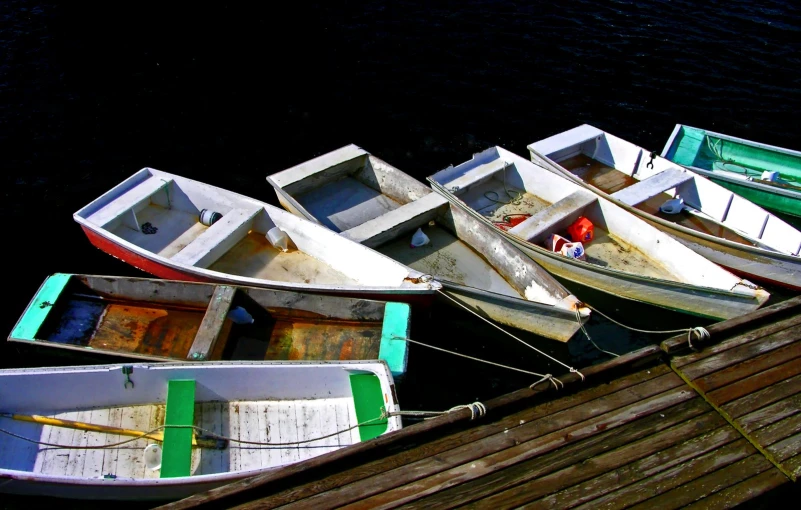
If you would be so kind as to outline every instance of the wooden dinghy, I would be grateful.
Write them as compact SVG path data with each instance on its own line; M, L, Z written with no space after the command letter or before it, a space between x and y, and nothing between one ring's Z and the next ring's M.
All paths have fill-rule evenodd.
M252 362L170 363L14 369L0 370L0 492L87 499L164 500L180 498L342 448L401 428L400 417L382 414L398 410L392 377L384 362Z
M766 291L726 271L630 213L559 174L547 170L500 147L494 147L474 156L470 161L446 169L428 178L436 190L490 226L510 215L529 214L529 218L507 231L497 230L550 272L565 279L612 295L706 317L720 319L735 317L759 307L770 296ZM565 229L582 216L594 225L594 239L584 245L587 261L568 257L542 246L550 234L568 235Z
M742 197L705 178L624 140L588 125L583 125L530 145L529 150L533 161L578 182L670 234L703 256L743 276L801 290L801 233L789 224Z
M801 218L801 152L751 141L677 123L660 156L702 175L760 206Z
M31 301L9 336L9 341L91 355L102 354L123 358L160 361L255 360L385 360L396 378L406 372L409 344L400 338L409 337L410 309L407 303L387 302L267 289L141 278L64 274L58 273L47 278Z
M73 215L96 247L151 274L164 278L326 293L339 295L410 301L426 301L441 286L430 278L368 248L342 237L319 225L262 202L211 185L145 167Z
M477 313L501 323L561 341L569 340L589 315L589 310L549 274L496 232L449 202L415 179L355 145L349 145L268 177L282 205L295 214L320 223L347 238L372 248L422 273L430 274L443 285L449 295ZM429 241L420 247L411 244L418 228Z

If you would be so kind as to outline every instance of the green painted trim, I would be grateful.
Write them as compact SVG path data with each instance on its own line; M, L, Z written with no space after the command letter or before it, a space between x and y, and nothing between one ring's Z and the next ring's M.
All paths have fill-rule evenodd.
M385 361L394 377L398 377L406 373L408 360L408 342L397 338L405 339L410 335L411 309L407 303L388 302L385 306L379 352L379 359Z
M35 341L35 337L50 311L72 276L71 274L56 273L48 277L42 285L13 330L10 336L15 339L22 340Z
M350 374L350 380L356 415L358 424L370 422L368 425L359 425L360 440L365 441L383 434L387 429L387 419L377 420L385 409L383 394L378 377L372 373Z
M754 203L770 210L798 217L801 217L801 199L777 194L772 192L734 183L730 181L718 179L710 176L710 180Z
M195 391L195 380L169 380L165 414L165 423L168 427L164 431L162 458L160 477L167 478L187 476L191 475L192 440L194 433L193 428L173 428L168 425L194 425Z

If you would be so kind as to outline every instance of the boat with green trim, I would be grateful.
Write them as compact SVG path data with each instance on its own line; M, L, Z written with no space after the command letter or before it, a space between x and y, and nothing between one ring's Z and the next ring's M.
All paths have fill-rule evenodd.
M282 361L236 362L216 361L201 363L143 363L90 366L0 369L0 492L83 499L128 500L173 500L305 461L321 463L312 458L401 429L400 416L389 414L398 410L394 381L386 364L379 361L338 361L320 362Z
M704 176L743 197L766 208L801 218L801 152L756 142L677 123L661 154L665 158Z
M411 176L355 145L348 145L267 177L283 207L294 214L325 226L346 238L371 248L419 272L432 275L442 285L446 295L480 316L552 339L565 342L571 339L590 314L590 310L545 270L496 232L456 207Z
M777 216L701 175L680 166L652 152L597 128L585 124L528 145L532 161L579 184L641 218L670 235L706 258L744 277L794 289L801 290L801 232Z
M769 298L768 292L721 268L631 213L559 173L550 171L500 147L493 147L473 156L471 160L443 170L428 178L436 191L506 238L549 272L567 281L605 293L610 297L645 303L685 313L716 319L732 318L757 309ZM592 224L594 233L582 244L586 261L554 251L549 241L554 234L573 238L567 230L583 218ZM512 215L530 215L522 222L506 231L496 225Z
M98 359L170 361L265 360L384 360L396 378L403 375L407 369L410 308L408 304L259 288L154 279L57 273L47 278L32 299L7 339L34 351L42 349Z

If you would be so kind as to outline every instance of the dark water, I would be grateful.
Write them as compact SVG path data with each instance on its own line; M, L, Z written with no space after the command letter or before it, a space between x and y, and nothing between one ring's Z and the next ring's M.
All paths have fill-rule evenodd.
M784 147L800 149L801 73L801 5L774 1L691 1L581 2L393 2L283 3L276 9L224 5L176 7L158 3L109 3L99 8L63 3L16 1L0 3L0 161L3 182L2 219L7 282L0 327L8 332L43 279L53 271L142 276L138 271L89 246L70 214L137 170L148 165L275 203L264 176L352 142L420 179L495 144L527 157L526 144L586 122L650 149L660 150L678 122ZM497 395L531 382L531 377L456 359L412 346L412 370L400 388L403 407L437 409ZM416 317L415 336L459 351L535 371L559 373L564 370L458 311L437 305L428 317ZM566 363L579 367L607 359L582 338L566 346L528 336L524 338ZM604 348L623 352L664 338L631 333L594 318L591 333ZM663 328L705 323L634 306L616 310L620 317ZM63 361L20 354L15 348L3 347L3 366L49 364ZM588 293L580 297L601 307L604 297Z

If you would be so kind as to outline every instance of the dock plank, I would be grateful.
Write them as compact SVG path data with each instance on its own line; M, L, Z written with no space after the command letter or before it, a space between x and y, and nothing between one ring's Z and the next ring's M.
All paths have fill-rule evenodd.
M782 347L797 342L801 337L801 328L792 327L729 349L713 356L706 356L699 360L681 365L674 363L688 378L692 380L727 367L733 366Z
M708 392L739 380L796 358L801 357L801 349L795 342L770 352L744 361L736 365L725 368L693 380L693 384L702 391Z
M801 412L801 392L784 399L759 409L746 415L739 417L738 424L747 432L752 432L775 422L796 414Z
M411 504L410 508L449 508L483 498L511 489L513 493L524 489L534 499L559 488L549 486L543 494L538 494L531 485L520 485L535 479L540 480L552 473L572 467L579 469L586 462L595 463L594 457L613 450L619 453L622 447L641 440L651 443L659 442L658 434L664 430L669 430L671 436L694 435L721 426L727 422L713 411L703 399L697 398L667 409L662 413L656 413L615 429L603 431L596 435L553 452L440 492Z
M801 453L801 433L796 429L794 434L790 435L768 447L767 450L772 454L773 454L777 461L781 462Z
M706 497L765 471L775 469L770 462L761 455L754 454L724 467L667 492L661 494L631 508L636 510L667 509L679 508L691 503L696 502Z
M769 446L791 435L801 432L801 413L797 413L756 431L753 435L754 439L762 446Z
M734 383L707 393L708 398L717 405L721 405L731 401L769 387L776 383L792 378L794 376L801 374L801 358L796 358L788 362L756 374L738 381Z
M685 510L712 510L727 509L763 494L788 482L787 478L779 471L775 469L769 469L755 476L742 481L725 489L719 491L691 504L685 506Z
M713 324L706 328L711 337L711 342L702 344L703 349L687 356L699 356L693 359L700 359L708 349L712 349L718 346L713 343L721 339L725 340L743 332L753 339L787 328L781 324L788 316L792 319L792 314L798 314L801 309L801 296L762 308L750 313L731 319ZM662 341L660 347L665 353L672 354L679 352L687 348L687 334L680 334ZM730 347L723 347L722 351ZM721 352L717 350L710 353Z
M675 437L651 451L645 450L648 456L632 463L633 458L616 459L613 455L607 454L602 457L603 461L600 466L595 464L599 459L594 459L590 471L595 477L532 503L526 507L539 509L564 508L592 501L616 489L636 483L672 467L715 450L741 438L735 429L723 426L711 432L682 443L683 437ZM519 505L528 501L529 494L525 486L511 499L504 500L503 504ZM547 488L554 479L543 479L538 481L546 491L552 492L555 488ZM582 480L568 476L563 485L571 484ZM580 468L574 470L573 474L580 470L585 471ZM493 499L492 504L501 503ZM647 445L638 445L641 449Z
M801 375L799 375L779 382L771 386L729 402L720 407L731 417L735 418L751 412L795 394L799 392L799 388L801 384Z
M718 343L705 345L703 349L685 355L675 356L671 359L671 364L676 367L681 367L722 353L734 348L746 345L754 341L795 327L801 324L801 315L793 315L791 317L753 329L737 336L723 340ZM725 321L721 323L714 324L707 328L711 336L717 324L724 324L730 321ZM686 333L683 337L686 345Z
M747 458L754 457L770 465L763 457L753 455L756 451L744 438L715 450L672 467L637 483L626 486L574 508L583 510L596 509L612 509L629 507L648 500L691 482L705 473L709 473ZM653 509L649 500L643 505ZM756 471L751 474L757 474L762 471Z
M531 503L536 508L561 508L582 503L596 498L605 493L707 452L722 445L739 439L735 430L719 420L713 413L672 427L662 432L596 456L582 463L576 464L494 495L485 499L482 504L505 507Z
M600 430L612 429L637 419L646 414L654 413L694 397L694 393L680 386L657 394L634 397L633 402L623 407L614 398L602 399L610 403L596 401L593 408L582 407L555 419L551 417L524 425L500 437L472 444L421 462L416 466L381 474L351 488L351 496L356 496L353 501L360 500L352 508L380 508L392 502L405 503L526 460L595 434Z

